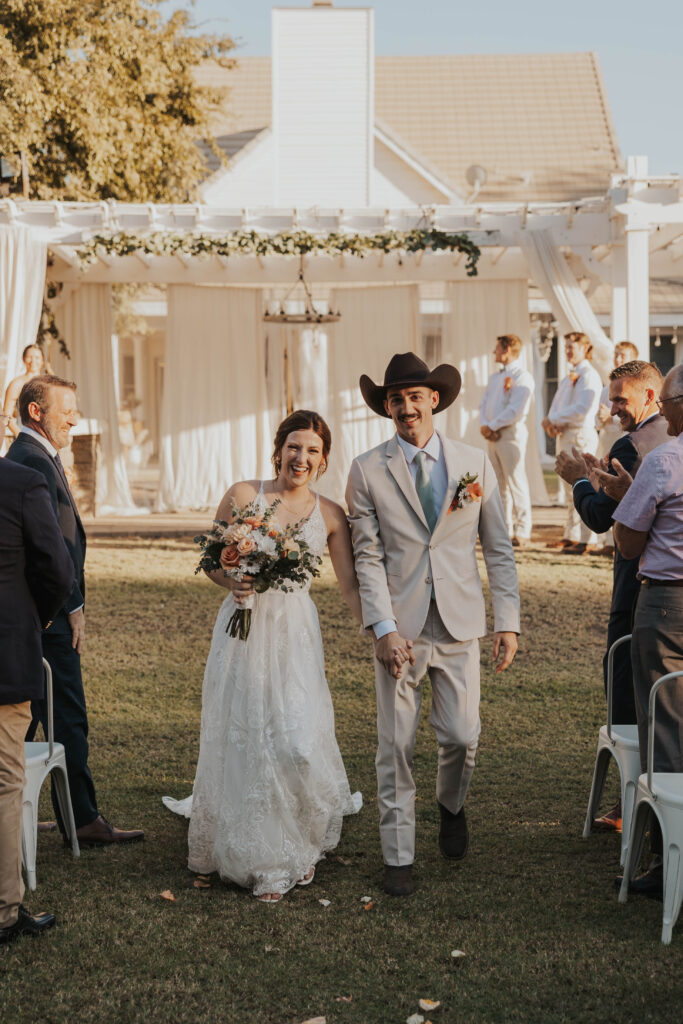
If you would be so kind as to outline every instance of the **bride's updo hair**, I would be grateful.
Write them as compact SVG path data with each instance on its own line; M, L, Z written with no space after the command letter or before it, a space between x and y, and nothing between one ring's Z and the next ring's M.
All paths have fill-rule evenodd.
M295 410L281 422L275 434L273 454L271 460L277 477L280 472L282 463L281 452L287 438L291 433L302 430L312 430L319 436L322 442L322 452L323 458L317 476L320 477L326 471L331 447L331 432L326 422L318 413L308 410Z

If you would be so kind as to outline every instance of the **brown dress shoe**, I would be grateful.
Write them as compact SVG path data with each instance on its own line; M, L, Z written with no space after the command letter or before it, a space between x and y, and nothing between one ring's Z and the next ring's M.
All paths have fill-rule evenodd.
M564 549L569 547L573 545L572 541L563 537L561 540L551 541L546 543L546 549Z
M144 838L144 832L140 830L120 830L111 825L101 814L91 823L78 829L76 833L79 845L92 846L122 844L140 841Z
M594 819L592 825L594 830L600 832L615 832L621 834L622 830L622 810L621 801L618 801L613 808L600 817Z
M414 890L414 884L412 876L412 865L399 866L385 865L383 880L383 889L386 894L393 896L407 896L413 894Z
M511 543L513 547L516 547L520 549L526 549L529 545L529 540L525 538L521 538L517 536L513 536Z

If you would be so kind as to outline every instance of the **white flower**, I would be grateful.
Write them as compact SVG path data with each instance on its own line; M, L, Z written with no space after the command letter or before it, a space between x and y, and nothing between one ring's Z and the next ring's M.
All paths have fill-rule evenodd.
M277 552L277 547L275 538L273 538L259 531L255 531L252 535L252 539L255 541L257 550L265 554L270 557L275 557Z

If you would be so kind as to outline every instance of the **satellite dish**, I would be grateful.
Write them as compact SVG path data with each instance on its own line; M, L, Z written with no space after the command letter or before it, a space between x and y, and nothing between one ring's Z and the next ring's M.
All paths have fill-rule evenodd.
M484 185L486 184L488 177L486 170L480 165L472 165L467 168L465 177L468 184L477 189L477 191Z

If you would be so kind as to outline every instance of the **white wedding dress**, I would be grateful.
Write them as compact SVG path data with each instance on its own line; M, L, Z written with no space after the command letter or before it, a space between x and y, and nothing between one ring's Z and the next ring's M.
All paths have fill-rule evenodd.
M359 793L351 794L334 731L334 713L324 671L323 651L317 611L309 595L310 582L290 593L272 590L255 596L250 632L246 641L226 635L226 624L237 607L230 593L219 610L204 676L199 756L192 797L182 801L162 798L169 809L190 817L188 867L199 874L217 871L222 878L252 889L255 895L287 892L339 841L343 816L358 811L363 803ZM318 498L314 510L301 530L313 553L322 555L327 533ZM262 484L256 499L262 508L267 507Z

